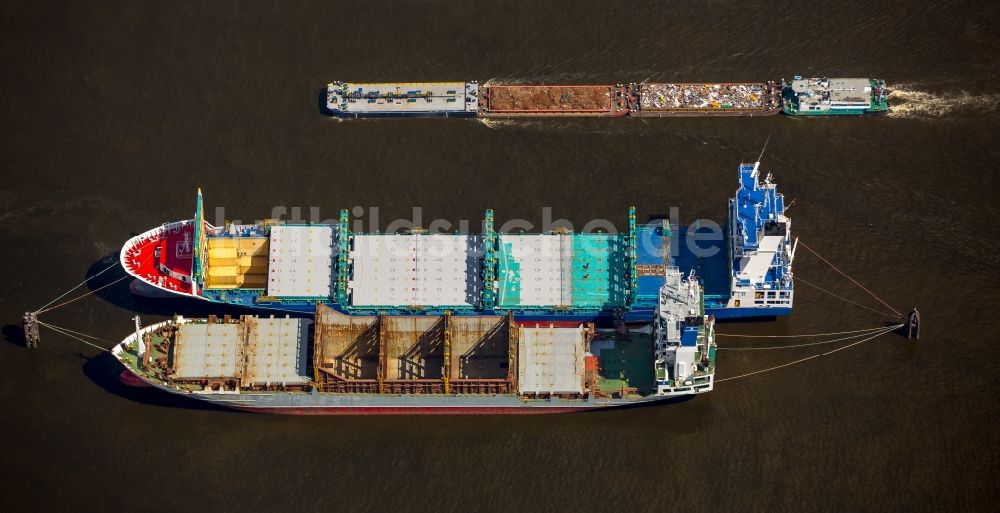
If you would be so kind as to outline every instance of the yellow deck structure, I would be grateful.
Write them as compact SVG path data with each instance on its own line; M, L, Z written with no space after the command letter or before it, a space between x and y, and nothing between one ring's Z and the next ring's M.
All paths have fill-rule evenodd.
M239 288L265 288L267 284L269 241L267 237L220 237L207 239L206 282L206 288L214 289Z

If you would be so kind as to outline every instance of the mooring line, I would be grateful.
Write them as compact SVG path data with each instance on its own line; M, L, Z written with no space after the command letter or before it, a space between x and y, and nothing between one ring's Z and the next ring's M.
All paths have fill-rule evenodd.
M45 311L46 308L64 297L85 284L92 279L97 277L119 264L118 260L112 264L94 275L87 278L75 286L65 292L48 303L39 308L34 311L37 312Z
M110 349L94 344L76 336L61 328L39 321L38 322L39 325L44 326L56 332L77 340L83 343L100 350L110 352Z
M741 351L768 350L775 350L797 348L814 346L828 344L863 337L878 332L878 334L891 331L903 326L902 324L886 327L882 327L859 334L858 333L845 337L835 339L799 344L778 346L758 347L717 347L718 350Z
M783 364L776 366L744 374L736 376L714 380L716 383L734 380L743 378L776 370L814 359L829 355L855 346L874 339L892 330L888 329L880 331L868 337L836 349Z
M798 240L798 244L802 245L806 249L816 256L834 270L852 282L870 295L891 311L895 313L896 316L901 318L904 316L890 305L860 283L839 269L826 259L800 240Z
M40 314L55 309L73 302L84 298L101 290L117 283L129 277L130 276L126 275L114 281L104 285L100 287L75 298L58 304L54 306L37 311L36 314Z
M901 316L887 312L881 311L845 298L830 291L822 288L803 279L798 276L794 276L794 279L841 300L868 310L878 314L893 317L901 317Z
M798 338L805 337L828 336L847 334L871 332L878 331L886 326L879 326L879 327L848 331L824 333L812 334L788 335L758 335L730 334L716 333L716 337L729 337L752 338Z
M102 342L108 342L102 338L69 329L61 326L57 326L52 324L46 323L39 321L39 324L45 325L49 327L58 329L81 336L85 337Z

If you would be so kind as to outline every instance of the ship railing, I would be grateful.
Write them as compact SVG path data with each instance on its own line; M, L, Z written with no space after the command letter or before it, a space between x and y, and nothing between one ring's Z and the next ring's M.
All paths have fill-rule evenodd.
M378 379L348 379L340 377L336 377L323 373L318 387L322 392L354 394L361 393L380 394L396 394L415 395L422 394L441 395L445 394L444 380L439 378L413 379L390 379L382 380L381 385ZM513 385L508 379L472 379L460 378L449 380L449 394L506 394L513 393Z

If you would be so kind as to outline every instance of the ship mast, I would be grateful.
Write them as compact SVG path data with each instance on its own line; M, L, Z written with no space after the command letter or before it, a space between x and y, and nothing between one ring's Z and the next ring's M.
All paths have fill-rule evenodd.
M140 317L137 313L133 318L135 325L136 346L137 358L137 365L139 368L143 368L144 355L146 351L145 343L144 342L141 331L141 324Z
M193 239L192 269L191 271L192 295L198 295L198 287L200 283L202 270L201 265L201 254L203 247L204 223L203 199L201 190L199 186L197 194L196 209L194 222Z

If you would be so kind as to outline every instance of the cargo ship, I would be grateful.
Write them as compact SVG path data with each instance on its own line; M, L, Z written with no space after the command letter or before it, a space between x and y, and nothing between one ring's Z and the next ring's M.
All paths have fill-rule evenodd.
M885 81L871 78L805 78L796 75L791 82L783 82L783 113L790 116L855 116L881 114L887 113L889 109L888 94Z
M480 84L476 81L462 82L357 83L333 82L326 87L326 103L323 109L326 114L343 118L398 117L469 117L492 118L543 117L617 117L766 116L783 112L788 115L855 115L888 112L888 93L884 81L873 79L850 79L802 78L797 76L793 81L702 83L650 83L570 85L564 84Z
M498 233L491 209L485 212L481 233L430 233L418 228L398 233L354 233L348 211L342 210L338 224L295 224L277 220L215 226L205 221L202 194L198 191L194 219L163 224L127 240L118 256L124 269L144 284L164 292L212 302L279 311L312 312L319 303L351 316L513 315L520 322L592 322L602 326L647 322L655 309L664 280L663 269L676 266L683 272L695 271L704 284L706 311L720 319L789 315L793 302L792 267L795 246L783 199L770 177L760 178L759 162L739 165L739 187L729 203L727 226L718 240L698 241L698 226L682 230L661 218L638 224L634 208L629 209L626 231L619 233Z
M599 331L592 323L516 321L513 315L425 316L352 316L318 304L311 318L258 317L187 319L180 316L143 328L135 317L135 331L110 351L126 368L128 382L150 385L164 391L234 409L283 414L487 414L554 413L658 403L710 392L714 386L716 348L713 317L705 314L699 280L674 268L665 268L656 310L647 320L653 327L638 333L626 329Z

